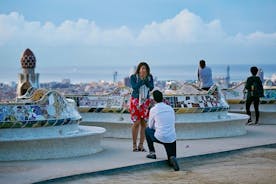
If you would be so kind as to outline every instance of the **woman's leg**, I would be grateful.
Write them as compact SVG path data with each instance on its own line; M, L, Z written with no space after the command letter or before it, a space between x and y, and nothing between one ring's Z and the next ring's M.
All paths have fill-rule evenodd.
M137 143L137 138L138 134L139 126L141 122L142 121L138 120L134 122L132 126L132 133L133 147L133 151L138 151L137 149L137 145L136 141Z
M144 143L145 138L145 134L146 124L145 120L142 119L140 125L140 139L138 149L141 149L139 150L144 151L143 143Z

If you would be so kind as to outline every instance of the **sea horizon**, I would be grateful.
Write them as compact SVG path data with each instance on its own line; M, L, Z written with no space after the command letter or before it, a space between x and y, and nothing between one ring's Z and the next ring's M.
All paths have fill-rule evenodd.
M117 77L117 81L122 81L124 78L129 76L135 66L130 65L114 66L102 66L98 65L90 66L67 66L45 67L39 67L39 65L35 68L35 72L40 74L39 79L40 83L51 82L60 82L64 79L70 79L71 83L84 83L95 82L103 80L106 81L113 81L113 77L114 71L118 73ZM184 64L179 64L177 65L152 65L150 66L153 77L159 80L177 80L186 81L197 80L197 71L198 65ZM233 82L244 81L247 77L251 75L249 70L252 65L246 64L229 64L230 68L230 81ZM15 68L10 67L0 68L0 82L5 83L18 82L18 74L23 72L20 65ZM227 71L227 64L210 64L209 66L207 62L208 66L212 68L213 78L226 77ZM259 64L254 66L261 68L264 72L264 78L271 78L273 74L276 74L276 64Z

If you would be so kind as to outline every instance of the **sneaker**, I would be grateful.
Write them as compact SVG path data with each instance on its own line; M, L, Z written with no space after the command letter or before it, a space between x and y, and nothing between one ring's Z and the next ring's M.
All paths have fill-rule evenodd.
M250 123L247 123L247 125L254 125L256 124L252 122L248 122Z
M246 124L248 125L252 122L251 118L249 118Z
M259 121L255 121L254 125L258 126L261 125L257 122Z
M169 160L170 165L172 165L172 166L175 171L179 171L179 166L177 160L175 156L171 156Z
M156 154L154 153L150 153L145 157L152 159L156 159Z

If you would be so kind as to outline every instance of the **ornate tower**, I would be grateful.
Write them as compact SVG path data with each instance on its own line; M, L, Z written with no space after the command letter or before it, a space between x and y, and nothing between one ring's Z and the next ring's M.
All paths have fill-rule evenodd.
M19 79L17 87L17 96L21 96L25 94L26 92L30 87L39 88L39 74L37 73L35 73L36 59L33 53L30 49L26 49L23 53L21 59L21 64L23 71L24 72L19 74Z
M226 83L226 87L229 88L230 86L230 67L231 66L227 65L227 70Z

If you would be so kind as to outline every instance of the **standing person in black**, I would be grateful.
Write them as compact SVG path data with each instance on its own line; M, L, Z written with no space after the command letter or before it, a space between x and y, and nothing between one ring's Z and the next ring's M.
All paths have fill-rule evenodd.
M250 68L250 70L252 74L252 76L248 77L245 86L246 91L247 89L246 107L246 112L249 116L249 118L247 124L250 125L254 125L252 124L258 125L259 117L259 109L260 97L262 97L264 96L264 92L262 83L261 79L257 76L256 76L258 72L258 68L254 66ZM255 112L256 118L254 123L252 122L250 108L250 107L253 101Z

